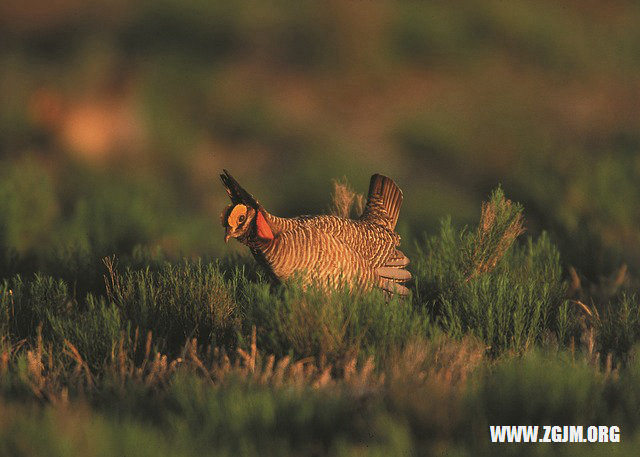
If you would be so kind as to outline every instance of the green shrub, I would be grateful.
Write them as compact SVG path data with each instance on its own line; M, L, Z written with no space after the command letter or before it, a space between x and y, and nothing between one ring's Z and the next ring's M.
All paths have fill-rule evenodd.
M52 341L61 348L65 346L65 340L73 345L92 369L98 371L103 364L112 354L121 338L130 337L130 323L123 320L120 310L113 304L109 302L103 297L97 298L89 294L83 307L63 314L53 313L47 313L47 324L51 329ZM129 339L125 342L130 343Z
M398 299L387 302L382 294L376 291L366 294L352 294L346 289L331 293L311 288L304 290L299 283L293 281L277 288L273 294L267 284L249 284L242 297L244 321L245 326L255 325L258 329L258 348L280 356L292 352L296 357L323 356L332 361L361 352L382 357L392 348L400 346L413 337L429 332L429 322L424 313L414 308L411 302Z
M415 268L418 302L424 304L436 316L446 332L458 338L469 332L482 338L494 354L509 349L522 350L541 340L545 332L555 332L563 337L566 333L567 320L558 319L558 313L564 300L565 286L562 281L559 254L544 232L536 241L529 238L526 244L510 248L515 239L522 231L520 206L506 200L500 188L491 195L490 202L484 205L481 222L476 232L454 230L449 219L443 221L439 235L429 238L419 247Z
M19 275L4 281L0 286L0 317L4 322L5 334L14 342L23 339L33 342L40 324L44 324L43 333L47 336L51 336L51 327L49 323L49 316L57 316L68 315L75 306L70 295L67 284L63 281L37 274L30 280L26 281Z
M613 353L617 359L627 354L640 339L640 307L637 297L633 295L622 294L621 296L613 299L599 312L592 319L597 336L598 346L597 350L604 354Z
M190 338L197 338L202 344L220 345L224 343L233 345L237 329L237 306L233 294L216 264L205 264L201 261L191 262L185 261L176 265L167 262L158 271L152 271L148 268L137 271L128 269L123 273L118 272L112 260L107 259L106 264L110 273L107 279L107 298L116 305L131 328L137 328L142 332L152 331L157 342L162 342L159 350L177 353Z

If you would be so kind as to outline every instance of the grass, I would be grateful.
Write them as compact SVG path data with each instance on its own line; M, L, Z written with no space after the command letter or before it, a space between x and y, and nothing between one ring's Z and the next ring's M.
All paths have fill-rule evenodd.
M559 254L546 234L520 242L523 207L506 199L499 187L483 206L478 228L457 230L445 219L439 234L426 238L413 255L414 293L411 299L386 301L380 293L353 295L346 291L303 290L295 281L274 287L250 267L221 261L185 260L178 263L162 260L119 263L114 257L103 258L103 288L78 297L64 280L40 274L27 278L17 275L3 281L0 290L0 394L2 455L86 455L153 454L192 455L215 451L222 455L421 455L436 452L491 453L487 426L494 424L620 424L625 448L638 440L639 417L628 401L638 397L638 306L633 295L622 294L603 309L576 306L563 276ZM336 193L335 201L350 202L355 198ZM42 430L37 440L30 439L33 430Z
M312 5L256 4L243 10L218 2L165 0L132 4L54 2L34 21L22 8L3 6L0 21L0 294L0 456L285 455L634 455L639 444L640 358L639 114L637 105L640 8L630 3L557 5L542 1L428 3L334 2L320 9ZM373 172L393 176L405 194L398 228L414 279L409 300L387 301L376 293L359 296L302 289L295 282L273 287L238 244L224 244L217 214L229 202L215 177L227 167L268 209L281 216L323 212L355 216L362 211L362 195ZM489 445L489 424L619 424L623 441L615 445ZM349 176L335 183L330 201L331 177Z

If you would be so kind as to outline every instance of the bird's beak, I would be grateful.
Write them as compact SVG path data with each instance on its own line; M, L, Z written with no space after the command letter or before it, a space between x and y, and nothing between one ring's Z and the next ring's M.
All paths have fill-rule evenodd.
M230 231L229 227L227 227L224 239L225 241L226 244L232 236L230 232Z

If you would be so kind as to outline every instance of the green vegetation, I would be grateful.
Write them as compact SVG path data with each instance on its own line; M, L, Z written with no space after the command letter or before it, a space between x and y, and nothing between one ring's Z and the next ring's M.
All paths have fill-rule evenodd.
M43 2L35 0L26 8L15 2L0 6L0 435L0 456L383 455L635 455L640 444L640 152L640 8L632 2L565 3L542 0L427 2L250 2L241 9L225 1ZM411 299L386 301L381 294L323 293L297 284L271 285L242 246L224 242L217 214L229 202L216 176L225 167L273 213L284 216L323 212L358 215L368 180L372 172L393 176L405 193L398 228L413 277ZM495 424L620 425L621 444L490 444L488 427ZM332 203L329 198L333 178L339 179Z
M482 218L475 233L467 231L460 233L453 229L450 220L444 220L439 235L427 239L424 248L418 246L416 267L419 297L426 297L433 313L440 318L443 328L452 336L459 337L471 333L482 338L494 353L507 349L522 350L542 340L545 333L551 332L564 341L569 332L569 321L558 318L566 311L565 287L562 281L560 255L544 233L534 242L530 237L525 244L509 249L518 235L522 233L522 207L505 199L502 190L498 189L492 195L490 201L483 205Z
M485 204L477 229L456 230L446 218L439 234L417 244L414 260L415 290L412 299L386 301L380 292L354 296L345 290L327 294L315 289L304 290L295 282L271 286L252 265L186 259L177 263L139 254L122 267L114 257L103 259L103 287L79 298L65 281L38 274L27 279L15 274L0 286L0 390L3 421L1 452L6 455L113 455L124 454L195 455L211 451L223 455L354 455L427 454L448 449L462 454L493 453L488 437L489 424L613 424L622 426L625 450L640 440L640 417L633 401L640 397L638 378L638 303L625 293L601 310L574 305L561 272L560 256L546 234L520 241L523 207L507 200L499 187ZM32 430L40 430L37 441L32 440Z

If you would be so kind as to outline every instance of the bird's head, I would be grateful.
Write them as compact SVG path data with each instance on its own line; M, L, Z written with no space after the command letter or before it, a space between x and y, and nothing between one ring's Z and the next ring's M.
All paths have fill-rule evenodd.
M245 236L250 236L251 230L253 228L256 215L256 210L252 207L241 204L231 204L226 207L221 216L223 228L225 226L225 243L231 238L241 238Z
M221 221L224 228L225 226L225 242L231 238L235 238L246 244L256 239L265 240L271 240L275 237L267 220L266 212L253 196L244 190L225 169L221 177L222 181L232 202L221 214Z

